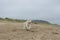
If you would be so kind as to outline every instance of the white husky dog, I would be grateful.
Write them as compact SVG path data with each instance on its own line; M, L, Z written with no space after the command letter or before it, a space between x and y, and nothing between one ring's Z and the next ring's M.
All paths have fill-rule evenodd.
M31 20L27 20L26 23L25 21L23 26L25 27L22 27L28 31L31 29L31 23L32 21Z

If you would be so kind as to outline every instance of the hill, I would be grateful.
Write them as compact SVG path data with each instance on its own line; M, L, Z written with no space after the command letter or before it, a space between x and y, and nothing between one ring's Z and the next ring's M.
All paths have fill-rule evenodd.
M33 23L41 23L52 24L50 22L42 20L32 20Z

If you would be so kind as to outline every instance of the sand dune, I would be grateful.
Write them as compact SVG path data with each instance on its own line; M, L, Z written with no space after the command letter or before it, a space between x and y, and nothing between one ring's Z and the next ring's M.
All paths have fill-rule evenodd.
M13 22L15 23L11 22L0 22L0 40L60 40L60 27L54 26L56 25L52 25L40 24L32 24L32 27L30 31L25 31L27 30L22 29L23 27L22 23Z

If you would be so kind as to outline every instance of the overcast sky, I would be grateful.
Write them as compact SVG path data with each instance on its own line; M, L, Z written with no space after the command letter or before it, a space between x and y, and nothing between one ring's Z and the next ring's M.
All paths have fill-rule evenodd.
M6 17L15 18L22 19L26 19L30 18L31 19L35 19L46 20L53 23L60 24L60 0L0 0L0 17Z

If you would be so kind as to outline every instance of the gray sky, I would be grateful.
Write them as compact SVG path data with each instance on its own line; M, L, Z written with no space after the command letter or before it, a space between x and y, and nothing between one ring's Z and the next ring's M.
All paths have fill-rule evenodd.
M49 21L53 23L60 24L60 0L0 0L0 17L8 17L13 18L24 19L28 19L28 18L32 19L36 19L45 20Z

